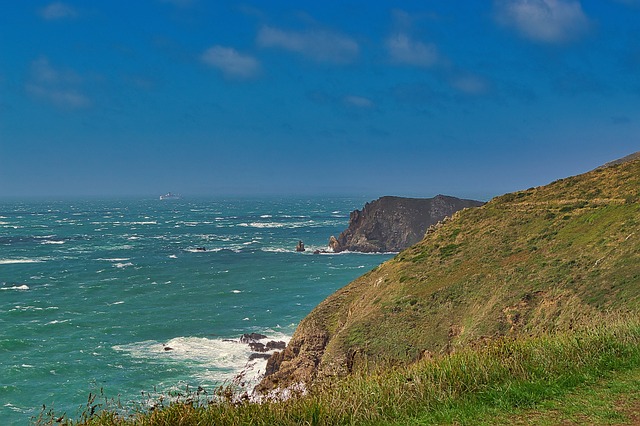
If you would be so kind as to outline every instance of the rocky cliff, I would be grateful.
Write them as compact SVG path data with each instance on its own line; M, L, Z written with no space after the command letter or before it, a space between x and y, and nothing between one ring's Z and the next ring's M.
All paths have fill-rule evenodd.
M386 196L366 204L362 210L356 210L351 213L348 228L341 233L336 240L330 239L330 246L336 252L344 251L375 252L396 252L404 249L420 241L423 237L428 227L464 208L482 206L482 202L441 195L428 199L404 198L400 197Z
M640 159L632 159L581 175L559 180L548 185L497 197L481 207L459 211L450 219L429 229L423 240L331 295L302 320L287 347L268 361L268 374L256 389L263 392L278 387L348 374L352 371L377 365L404 364L435 354L447 353L503 335L534 335L554 330L568 330L584 319L593 319L603 312L619 312L622 319L627 312L640 312Z

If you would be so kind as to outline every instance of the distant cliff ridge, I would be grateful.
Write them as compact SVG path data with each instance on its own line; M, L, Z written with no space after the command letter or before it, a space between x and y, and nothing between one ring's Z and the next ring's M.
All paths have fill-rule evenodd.
M375 252L398 252L422 240L427 229L434 224L464 208L482 206L483 202L461 199L449 196L439 195L433 198L423 199L385 196L365 205L363 209L351 212L348 228L341 233L337 239L332 237L330 241L331 248L336 252L344 251Z

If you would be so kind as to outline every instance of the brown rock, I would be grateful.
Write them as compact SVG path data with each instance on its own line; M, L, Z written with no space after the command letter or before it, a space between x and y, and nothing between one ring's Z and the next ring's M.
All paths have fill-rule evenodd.
M265 375L262 381L256 387L256 391L261 392L266 392L280 386L286 386L302 382L307 384L314 378L330 335L325 331L320 329L316 329L309 333L305 333L300 335L296 332L290 343L286 347L284 351L273 354L268 360Z
M336 238L334 237L336 236L331 236L328 243L329 247L333 252L337 253L341 251L342 251L341 248L340 244Z

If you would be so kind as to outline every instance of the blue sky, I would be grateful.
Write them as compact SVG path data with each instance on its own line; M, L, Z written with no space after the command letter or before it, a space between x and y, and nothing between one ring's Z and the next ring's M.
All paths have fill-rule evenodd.
M4 1L0 7L0 196L155 195L170 191L191 195L351 195L377 197L384 195L431 196L439 193L483 199L579 173L640 149L640 0L577 0L249 2L191 0L55 1Z

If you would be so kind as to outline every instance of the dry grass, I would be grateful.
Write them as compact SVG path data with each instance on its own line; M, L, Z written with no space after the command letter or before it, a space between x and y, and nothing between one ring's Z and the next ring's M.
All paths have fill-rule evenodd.
M317 383L308 393L287 400L256 404L225 397L223 392L203 405L194 399L175 402L160 409L118 415L114 407L99 407L92 416L90 411L95 402L90 400L84 417L75 422L66 418L61 419L63 424L115 425L329 425L409 423L434 424L453 422L470 423L475 418L534 407L547 400L560 397L582 385L592 383L613 372L640 369L640 317L591 324L573 332L492 341L474 349L468 348L455 353L422 360L407 367L375 367L368 371L359 371L344 379L335 381L327 380ZM52 412L39 418L38 424L54 424L56 419Z

